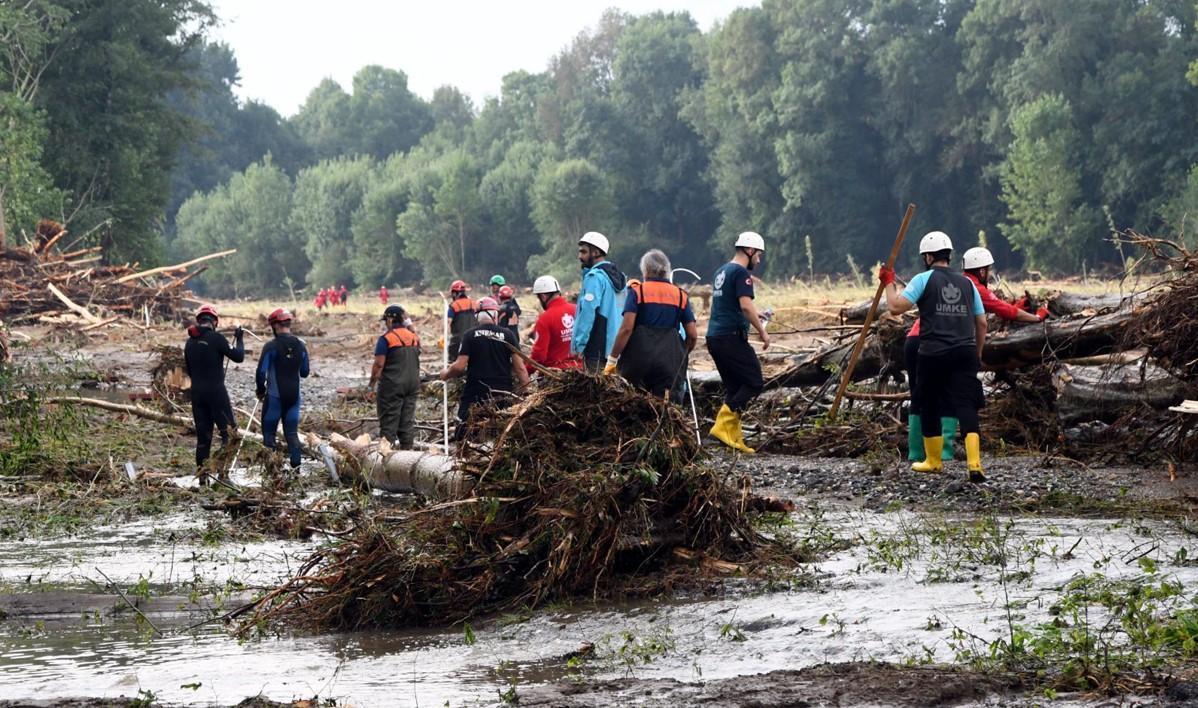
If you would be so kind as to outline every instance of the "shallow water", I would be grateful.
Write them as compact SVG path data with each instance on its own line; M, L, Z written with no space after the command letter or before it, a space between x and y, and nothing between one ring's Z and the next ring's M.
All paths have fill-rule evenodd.
M917 514L841 512L821 519L824 529L860 542L814 566L818 582L766 593L736 585L722 597L548 611L506 625L493 621L474 628L476 641L468 646L462 630L375 632L348 635L272 638L238 642L216 626L181 636L158 637L132 618L61 617L39 625L33 618L12 618L0 624L0 697L117 696L152 690L160 699L184 703L230 704L260 692L277 700L306 697L334 697L360 706L493 704L511 679L520 686L576 675L589 678L668 677L686 681L733 677L832 661L932 659L948 663L955 656L949 642L954 625L989 639L1005 631L1004 590L995 567L960 561L961 548L927 548L907 559L901 571L872 568L881 539L924 536ZM215 547L170 541L149 522L99 531L92 539L0 544L0 582L12 588L31 576L44 587L94 589L97 567L125 588L148 576L157 592L176 592L194 577L215 585L231 581L264 586L285 576L311 545L296 541ZM1006 591L1022 607L1016 620L1026 625L1045 618L1063 583L1079 574L1100 570L1109 577L1141 574L1139 555L1156 561L1160 576L1198 582L1198 569L1172 562L1187 539L1169 524L1095 520L1016 518L1007 545L1015 553L1038 551L1027 582L1008 584ZM596 644L595 656L570 669L563 658L586 641ZM181 615L154 620L166 632L195 620ZM810 513L796 515L801 530L813 521ZM926 582L948 568L949 582Z

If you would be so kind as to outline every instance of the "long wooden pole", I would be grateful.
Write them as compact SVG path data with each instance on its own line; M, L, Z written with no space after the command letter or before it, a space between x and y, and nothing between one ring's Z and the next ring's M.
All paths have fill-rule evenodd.
M829 419L835 419L846 390L851 380L852 373L857 363L870 329L876 316L880 300L885 290L885 285L879 283L869 310L840 381L836 394L828 414ZM887 268L893 268L916 207L912 202L908 205L886 264Z
M123 276L113 281L116 283L122 283L139 278L160 273L169 272L184 269L202 262L213 259L223 257L236 253L238 249L230 249L224 251L210 254L182 263L171 266L164 266Z

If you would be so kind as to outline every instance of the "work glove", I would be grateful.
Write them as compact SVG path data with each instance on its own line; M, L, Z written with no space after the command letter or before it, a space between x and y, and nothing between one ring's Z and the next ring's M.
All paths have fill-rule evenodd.
M1028 301L1026 296L1023 296L1013 302L1013 305L1017 308L1021 310L1028 311Z
M886 266L880 266L878 274L878 279L883 286L888 286L896 281L895 271L891 268Z
M259 401L263 401L266 397L266 393L265 389L256 389L256 396Z
M234 333L235 339L239 340L243 339L244 331L243 327L239 325L235 328Z
M1044 321L1049 315L1049 311L1047 307L1041 306L1036 312L1035 314L1040 321Z
M617 369L618 359L609 357L606 365L603 371L604 375L612 375L616 373Z

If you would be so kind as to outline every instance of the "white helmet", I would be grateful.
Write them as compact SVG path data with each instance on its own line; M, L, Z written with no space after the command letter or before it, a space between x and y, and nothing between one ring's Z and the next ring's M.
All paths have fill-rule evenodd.
M609 251L609 242L606 236L596 231L590 231L583 235L579 241L579 244L588 244L600 250L606 255Z
M920 243L920 254L933 253L945 250L952 250L953 246L949 237L946 233L939 231L934 231L926 234L922 239Z
M746 231L741 233L738 237L734 247L741 248L751 248L765 252L765 245L763 237L758 233L750 231Z
M539 276L534 282L533 287L533 294L539 294L556 293L560 292L560 287L558 282L553 276L547 275Z
M963 263L962 268L965 270L971 270L990 266L994 264L994 260L992 255L989 250L983 247L975 247L966 251L963 256Z

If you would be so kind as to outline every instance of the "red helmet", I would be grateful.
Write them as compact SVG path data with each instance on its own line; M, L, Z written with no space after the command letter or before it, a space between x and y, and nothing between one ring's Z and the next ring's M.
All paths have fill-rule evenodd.
M490 297L484 297L478 301L477 308L478 312L497 312L499 308L498 302L494 299Z
M498 296L500 300L506 300L510 299L514 297L514 291L512 287L505 285L500 288L498 292Z
M468 285L465 281L461 280L455 280L451 285L451 292L464 292L470 289Z
M215 308L211 305L203 305L197 312L195 316L197 322L203 317L210 317L215 322L219 322L219 316Z
M267 320L270 325L289 323L293 320L292 314L287 310L283 308L278 308L269 314Z

